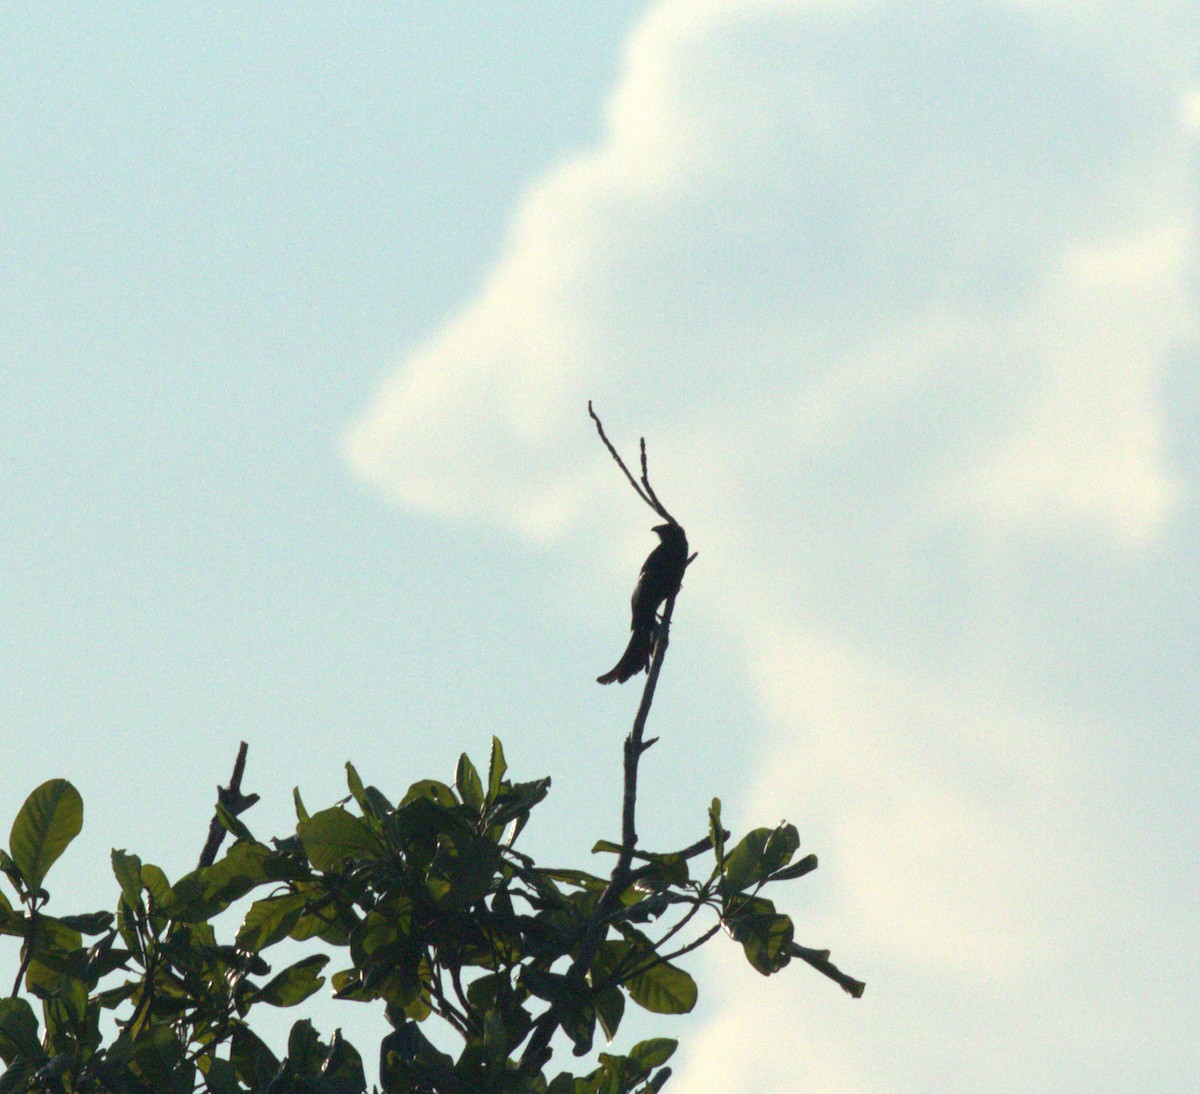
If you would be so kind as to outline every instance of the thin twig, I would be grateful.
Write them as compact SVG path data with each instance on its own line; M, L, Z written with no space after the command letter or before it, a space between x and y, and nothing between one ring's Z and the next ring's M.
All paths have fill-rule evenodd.
M652 503L654 510L672 523L676 523L657 497L649 481L645 437L640 439L641 482Z
M602 423L589 400L588 405L588 412L595 424L600 437L614 460L618 465L640 498L659 515L672 524L677 523L657 498L648 480L645 438L640 438L642 480L641 485L635 478L605 433Z

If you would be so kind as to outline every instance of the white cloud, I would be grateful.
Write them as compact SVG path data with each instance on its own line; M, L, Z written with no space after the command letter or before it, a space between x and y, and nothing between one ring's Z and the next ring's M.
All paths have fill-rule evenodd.
M1012 686L1011 660L1038 635L1040 605L1023 603L1008 560L1031 543L1148 552L1170 527L1186 484L1169 462L1161 385L1172 356L1195 332L1192 148L1184 120L1196 112L1178 55L1186 35L1148 32L1132 7L1108 6L1130 35L1076 15L1078 6L743 3L661 3L632 34L602 143L535 183L514 216L506 248L480 293L404 361L350 433L346 449L356 470L402 503L441 515L466 514L541 540L575 528L610 490L611 470L582 413L590 395L610 421L653 429L656 477L704 553L688 589L725 628L725 647L738 651L771 739L752 805L774 811L804 802L806 834L838 868L819 936L854 973L862 953L895 982L882 1005L910 1040L887 1039L886 1021L817 1019L815 1032L777 1003L785 1047L810 1054L802 1072L811 1091L937 1089L947 1055L970 1058L968 1089L1029 1088L1055 1040L1081 1036L1066 1005L1038 994L1041 1047L1025 1064L1007 1057L1006 1038L1029 1035L1019 999L1037 992L1053 955L1086 968L1125 894L1093 857L1089 750L1073 742L1093 725L1073 710L1036 711ZM738 1088L720 1069L729 1045L766 1068L753 1090L795 1090L795 1074L775 1056L781 1035L735 1007L701 1032L680 1092Z
M1194 230L1189 222L1178 220L1155 226L1141 237L1125 238L1110 246L1082 246L1068 251L1027 313L1019 347L1045 361L1036 398L1019 426L985 466L968 473L960 490L983 519L1069 533L1076 532L1078 523L1092 525L1131 545L1140 545L1163 532L1175 508L1181 486L1167 465L1159 387L1165 361L1193 330L1193 305L1185 289Z

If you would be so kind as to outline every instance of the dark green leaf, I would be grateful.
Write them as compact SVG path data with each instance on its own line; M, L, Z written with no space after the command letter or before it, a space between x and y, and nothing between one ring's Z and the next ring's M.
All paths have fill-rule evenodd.
M316 991L325 979L319 974L329 959L328 955L319 954L304 958L281 972L255 992L255 1002L262 1002L279 1007L288 1007L298 1004Z
M621 845L608 840L601 840L596 841L592 848L592 853L605 853L620 854L622 850Z
M26 920L23 913L15 911L3 892L0 892L0 935L10 935L18 937L24 937L26 929Z
M279 1061L261 1039L242 1023L236 1023L234 1027L231 1039L230 1059L234 1066L240 1081L253 1089L263 1089L279 1069Z
M371 816L381 820L391 815L395 811L386 797L375 786L366 786L364 793L364 812Z
M686 885L690 879L687 859L677 852L667 854L652 854L644 864L638 866L635 872L639 887L650 891L667 886L681 887Z
M198 1063L205 1080L205 1087L209 1094L241 1094L243 1088L238 1083L236 1070L232 1063L224 1059L208 1056L200 1056Z
M563 974L547 972L532 966L524 966L520 973L521 983L535 995L549 1002L562 1029L573 1042L573 1052L580 1056L590 1050L592 1044L596 1015L592 994L585 985L574 982Z
M403 1091L434 1090L441 1089L437 1082L460 1084L454 1082L452 1058L436 1049L413 1020L405 1023L383 1038L380 1048L381 1076L386 1090Z
M334 869L349 859L377 859L383 850L377 838L363 821L337 806L320 811L297 825L297 833L302 842L307 856L315 869L324 872Z
M613 986L593 994L594 1002L597 1017L606 1039L610 1043L615 1037L625 1010L625 996L618 986Z
M544 869L536 871L541 877L568 883L582 889L600 891L607 887L607 880L590 874L584 871L567 869Z
M310 1020L302 1019L294 1023L289 1033L287 1059L292 1068L301 1074L307 1074L318 1069L328 1048L320 1040Z
M33 894L40 890L47 872L83 827L83 801L77 790L66 779L52 779L42 784L29 795L18 814L10 833L10 854L27 890Z
M645 1089L645 1094L658 1094L672 1075L672 1069L667 1067L656 1073L647 1083Z
M644 1070L649 1071L660 1066L672 1057L678 1046L678 1040L669 1038L654 1038L637 1043L629 1053L629 1058Z
M0 1058L9 1066L19 1056L42 1063L46 1058L41 1046L38 1030L38 1021L29 1003L23 998L12 997L0 1000Z
M770 877L770 881L782 881L798 878L816 869L818 865L818 860L816 854L809 854L797 862L772 873Z
M343 1038L340 1030L335 1030L328 1049L320 1067L317 1088L318 1094L362 1094L367 1089L361 1058L355 1047Z
M829 950L815 950L793 943L788 948L790 954L803 960L835 982L854 998L860 998L865 990L865 984L843 973L829 961Z
M514 784L502 791L485 813L484 822L489 826L503 826L511 820L525 815L547 795L552 781L548 777L534 781Z
M698 994L695 982L687 972L668 963L660 963L625 981L631 997L642 1007L654 1013L667 1014L680 1014L690 1012L696 1004Z
M191 1091L193 1087L191 1076L193 1069L183 1062L183 1048L170 1024L163 1023L146 1026L133 1044L132 1061L138 1074L157 1094L178 1094L182 1091Z
M110 929L114 920L113 913L106 911L59 917L59 921L68 927L83 934L92 936L100 934Z
M738 914L725 922L726 928L733 939L742 944L747 959L754 968L764 975L769 975L782 969L790 960L789 947L792 942L794 931L790 916L772 912L751 911ZM761 901L767 905L771 902Z

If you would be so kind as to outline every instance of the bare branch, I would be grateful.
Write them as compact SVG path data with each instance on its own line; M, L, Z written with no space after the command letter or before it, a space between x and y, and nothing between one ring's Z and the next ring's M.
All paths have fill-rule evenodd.
M589 400L588 405L588 413L595 423L600 437L614 460L618 465L642 501L669 523L676 524L675 520L658 499L649 483L645 441L644 437L640 439L641 473L641 485L635 478L605 433L602 423Z
M218 804L226 809L231 815L236 816L247 810L259 800L259 794L242 795L241 782L244 773L248 748L247 742L243 741L240 745L233 771L228 787L217 787ZM226 833L218 815L215 815L210 824L209 834L199 859L198 867L212 866Z
M632 863L637 842L636 823L636 803L639 760L647 746L644 742L644 732L659 676L668 646L668 634L676 595L671 595L666 601L640 703L631 730L624 743L624 788L622 806L622 832L621 849L607 885L593 909L578 950L566 974L568 979L582 980L589 969L605 936L609 919L619 906L621 896L633 881ZM541 1066L547 1056L550 1041L559 1024L553 1009L547 1009L535 1022L521 1059L520 1069L527 1072Z

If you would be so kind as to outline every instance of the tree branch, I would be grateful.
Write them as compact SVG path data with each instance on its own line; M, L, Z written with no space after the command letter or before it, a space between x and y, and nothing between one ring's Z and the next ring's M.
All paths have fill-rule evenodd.
M248 747L247 742L241 741L229 786L217 788L218 804L226 809L231 815L236 816L247 810L259 800L259 794L244 795L241 790L241 783L244 772ZM198 867L202 868L213 865L226 833L218 814L214 814L206 842L199 858Z
M651 662L638 709L631 730L624 743L624 785L622 805L622 834L621 849L607 885L592 911L580 945L566 975L569 980L583 980L593 961L606 934L608 920L619 905L621 896L633 881L632 862L637 841L636 810L638 767L641 756L650 745L644 742L644 732L662 665L669 644L668 635L675 599L673 594L666 600ZM541 1067L547 1057L549 1044L559 1023L551 1007L535 1021L520 1063L520 1069L527 1073Z

